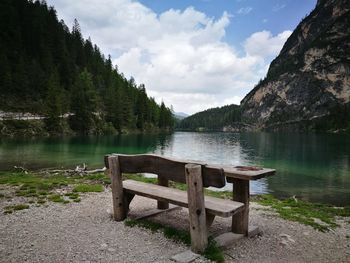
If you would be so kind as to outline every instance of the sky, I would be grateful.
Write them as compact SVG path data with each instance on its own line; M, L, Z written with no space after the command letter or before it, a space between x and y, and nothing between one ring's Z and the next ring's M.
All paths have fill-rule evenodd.
M63 19L69 28L72 28L74 18L78 20L84 38L91 37L92 42L96 44L106 56L111 55L112 61L127 78L133 77L138 84L145 84L148 95L154 97L159 104L162 100L168 106L172 105L175 112L184 112L190 114L210 108L232 104L239 104L244 97L266 74L270 63L279 53L285 42L302 18L309 14L316 5L316 0L153 0L47 0L48 5L55 7L59 19Z

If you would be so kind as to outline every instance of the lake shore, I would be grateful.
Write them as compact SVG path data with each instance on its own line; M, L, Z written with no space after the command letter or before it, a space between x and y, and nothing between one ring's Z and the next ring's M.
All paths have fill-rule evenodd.
M108 188L102 192L96 193L81 193L81 203L72 202L67 204L49 202L38 207L34 204L30 204L30 209L26 209L9 214L0 213L0 254L1 262L21 262L25 261L36 262L131 262L170 262L172 256L189 248L184 245L166 238L159 232L154 233L149 230L137 227L130 228L122 222L116 222L111 219L111 193ZM324 233L302 224L281 219L272 209L253 202L250 214L250 223L259 226L263 232L262 236L243 239L228 249L223 251L225 262L347 262L350 256L350 229L349 218L337 219L338 227ZM187 209L183 209L166 213L153 217L152 221L183 230L188 230ZM156 206L156 201L137 196L131 204L130 218L135 217ZM216 218L209 234L215 235L230 228L230 219ZM4 198L0 199L0 210L7 206L23 202L25 197L21 196L14 196L11 200ZM205 258L200 258L196 262L207 262ZM5 186L2 191L7 191Z

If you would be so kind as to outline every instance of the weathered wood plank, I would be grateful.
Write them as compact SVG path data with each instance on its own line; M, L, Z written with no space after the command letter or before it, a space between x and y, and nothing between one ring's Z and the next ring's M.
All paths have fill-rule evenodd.
M169 180L167 178L160 175L158 175L158 179L157 181L158 185L168 187L169 185ZM162 210L163 209L169 209L169 203L167 202L161 201L157 201L157 208Z
M155 155L118 155L121 169L121 172L126 173L151 173L155 174L160 175L164 178L177 182L186 183L185 174L185 166L189 161L184 161L167 158ZM202 172L203 184L205 188L211 186L220 188L225 185L225 179L222 169L214 169L203 166ZM108 168L108 163L105 163L107 168ZM106 159L110 155L107 155Z
M118 158L118 156L110 156L108 159L111 181L112 194L113 202L113 216L116 221L121 221L125 219L127 211L127 207L125 207L125 203L123 191L123 187L122 174L120 170L120 166Z
M191 164L185 165L187 189L188 200L189 218L190 225L191 243L191 250L196 253L203 253L206 248L208 244L208 234L206 222L206 215L204 199L204 194L202 178L202 169L201 165Z
M138 195L154 199L167 202L184 207L188 207L187 193L178 189L170 188L162 186L139 182L132 180L124 180L123 183L124 191ZM215 215L222 217L229 217L243 209L243 203L237 202L230 200L221 199L213 197L205 196L205 206L207 213Z
M202 165L202 174L204 187L214 186L215 187L223 187L226 181L222 178L221 174L227 177L228 182L232 182L231 178L235 178L247 180L255 180L276 174L275 173L275 169L271 169L255 167L229 166L225 166L206 164L203 162L198 161L182 160L171 158L166 158L161 156L149 154L143 154L141 155L119 155L122 169L122 172L131 173L136 173L143 172L148 173L161 174L171 180L178 182L185 183L184 166L188 163L193 163ZM105 164L108 169L108 154L105 157Z
M243 234L247 236L248 234L249 209L249 200L250 196L249 191L249 181L246 180L236 179L233 182L233 200L244 203L244 209L237 213L232 216L232 232L239 234Z

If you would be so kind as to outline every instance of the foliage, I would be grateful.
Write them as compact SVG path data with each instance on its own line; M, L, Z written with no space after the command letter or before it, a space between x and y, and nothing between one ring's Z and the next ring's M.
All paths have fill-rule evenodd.
M324 232L328 231L332 228L336 227L337 225L335 221L336 216L350 217L350 207L346 207L342 208L329 205L325 204L311 203L295 199L297 198L290 198L282 200L278 200L271 195L263 195L257 197L257 202L262 205L271 206L281 217L285 219L299 222L306 225L309 225L318 230Z
M83 192L81 193L90 192L103 192L104 189L102 185L98 184L81 184L74 187L73 192Z
M151 98L147 96L144 85L137 86L133 78L129 80L113 66L110 57L106 59L97 46L93 44L90 38L85 40L82 36L81 29L77 20L75 20L72 30L68 29L63 20L59 21L54 8L47 6L46 1L10 0L1 0L0 5L0 77L0 110L15 112L27 112L46 116L45 125L49 132L60 133L62 120L59 116L65 113L75 113L70 122L71 128L79 133L100 133L104 130L98 127L110 122L117 131L136 129L142 130L146 127L169 129L174 125L171 110L164 106L159 105ZM113 131L109 126L108 131Z
M198 130L202 129L207 130L221 130L225 126L231 125L237 122L240 122L241 118L241 113L240 106L232 104L226 106L209 109L195 114L188 117L182 120L178 123L176 128L183 130Z

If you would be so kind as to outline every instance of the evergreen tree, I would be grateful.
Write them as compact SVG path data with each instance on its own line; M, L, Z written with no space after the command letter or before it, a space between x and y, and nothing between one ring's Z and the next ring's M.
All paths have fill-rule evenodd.
M70 119L72 129L84 134L88 134L94 123L94 115L96 108L96 94L93 88L93 84L92 82L91 75L85 68L79 75L76 80L73 86L71 101L71 111L73 114Z
M45 123L48 130L48 131L55 132L60 132L62 129L61 121L62 107L62 100L60 92L59 76L56 70L51 75L48 81L47 85L48 91L46 99L46 114Z

